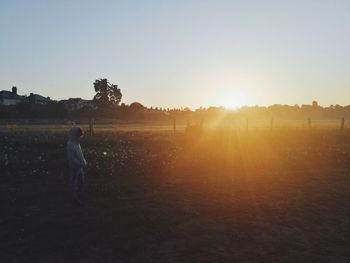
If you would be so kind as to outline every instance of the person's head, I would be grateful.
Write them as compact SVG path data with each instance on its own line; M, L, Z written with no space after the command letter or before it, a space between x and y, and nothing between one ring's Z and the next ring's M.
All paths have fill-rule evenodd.
M69 132L69 138L70 140L75 142L79 142L79 141L84 135L84 134L83 130L79 127L72 127Z

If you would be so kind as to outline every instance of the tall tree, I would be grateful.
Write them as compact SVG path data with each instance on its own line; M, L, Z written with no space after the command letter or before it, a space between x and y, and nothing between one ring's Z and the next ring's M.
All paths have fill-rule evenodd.
M121 91L118 87L118 85L113 84L109 83L107 79L97 79L94 83L94 87L96 94L93 99L97 106L102 107L108 107L118 105L121 101L122 95Z

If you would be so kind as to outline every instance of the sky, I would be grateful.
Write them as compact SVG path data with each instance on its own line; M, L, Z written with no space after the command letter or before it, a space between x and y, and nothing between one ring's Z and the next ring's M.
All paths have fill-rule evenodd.
M144 1L62 0L58 1L48 0L0 0L0 90L10 90L12 86L17 86L19 94L37 93L57 100L72 97L92 99L94 95L93 81L100 78L107 78L111 83L119 85L123 95L122 102L129 104L136 101L146 106L195 108L213 106L237 107L242 105L309 104L314 100L325 106L333 104L348 105L350 101L350 1L328 0L291 1L215 0L150 0Z

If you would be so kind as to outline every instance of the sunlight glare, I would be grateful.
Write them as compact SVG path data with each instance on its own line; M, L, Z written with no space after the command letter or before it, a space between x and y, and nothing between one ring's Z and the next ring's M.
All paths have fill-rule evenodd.
M220 105L224 106L227 109L237 109L248 104L247 96L241 92L228 92L225 96L220 99Z

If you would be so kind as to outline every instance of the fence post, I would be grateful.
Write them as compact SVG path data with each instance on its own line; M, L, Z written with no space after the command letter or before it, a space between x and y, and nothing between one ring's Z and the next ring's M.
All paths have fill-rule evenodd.
M190 126L190 122L191 121L187 120L187 128L191 127Z
M311 118L308 118L308 128L311 129Z
M89 129L90 136L93 136L94 134L94 119L92 118L90 118Z
M345 119L346 118L342 117L341 122L341 127L340 128L342 132L344 129L345 123Z
M174 118L173 121L173 132L175 136L176 133L176 118Z

